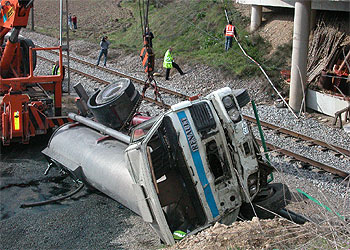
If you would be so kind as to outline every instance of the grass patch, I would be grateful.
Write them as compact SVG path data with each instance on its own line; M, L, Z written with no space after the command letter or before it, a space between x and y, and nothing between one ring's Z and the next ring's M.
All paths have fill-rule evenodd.
M224 36L223 31L226 24L226 18L224 14L224 5L218 1L173 1L157 9L151 4L149 15L150 27L155 36L153 43L154 51L157 58L162 58L166 50L170 47L174 47L174 54L177 60L198 63L203 63L208 65L228 72L229 74L240 77L250 77L256 75L258 71L256 66L244 56L235 42L233 44L233 48L226 54L224 50ZM124 2L122 6L130 9L134 14L135 19L131 26L125 30L121 30L114 32L110 35L114 48L120 48L129 52L138 53L142 46L141 30L139 12L137 3ZM264 56L269 53L270 46L261 37L249 35L244 29L248 24L248 20L241 17L238 11L231 9L228 14L237 28L240 42L249 55L259 61L265 61ZM268 67L274 68L272 65Z

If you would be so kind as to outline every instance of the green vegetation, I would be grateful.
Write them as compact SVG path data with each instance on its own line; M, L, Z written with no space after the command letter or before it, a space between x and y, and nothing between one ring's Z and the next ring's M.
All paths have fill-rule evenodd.
M223 31L226 24L227 24L224 12L224 6L221 1L211 1L176 1L168 3L157 8L151 5L149 12L149 23L151 30L154 34L153 47L157 58L162 58L167 48L173 47L176 60L180 62L186 61L204 63L228 73L233 74L239 77L249 77L260 74L257 66L244 56L234 40L233 47L227 54L224 50L224 38ZM247 53L261 64L266 69L274 70L284 65L287 57L279 55L277 59L271 59L265 58L271 48L260 36L249 34L245 29L249 24L249 20L242 18L239 12L232 8L228 12L230 19L236 27L238 32L240 42ZM109 37L112 42L113 47L122 49L128 52L139 53L142 46L142 32L141 28L138 1L132 2L122 2L122 7L129 8L133 12L134 18L119 21L133 24L127 28L122 29L109 33ZM288 50L290 54L289 48L282 48L277 53L287 54L281 52ZM277 58L273 56L270 58Z
M280 48L271 56L271 45L255 34L250 34L245 30L249 26L250 20L241 16L239 12L233 8L232 1L226 0L186 0L151 0L151 5L149 11L149 23L151 30L154 34L153 46L158 64L161 61L167 49L173 46L175 59L180 65L185 62L206 64L219 70L224 74L236 77L242 77L263 76L257 66L244 55L235 41L233 41L233 48L228 52L224 52L224 28L227 23L224 10L227 5L229 18L237 28L239 40L246 52L267 70L268 75L273 77L273 82L280 78L279 69L286 68L286 63L291 57L291 46L285 46ZM81 8L81 0L72 0L70 4L70 12L77 14L78 18L78 29L74 32L70 32L70 40L83 39L95 43L99 43L101 35L108 35L111 42L111 47L121 49L127 53L133 53L138 54L143 46L139 6L139 0L125 0L121 2L123 8L119 8L116 1L106 0L97 1L89 0L83 0L87 7L85 10ZM36 12L36 31L58 38L59 20L57 13L49 12L55 0L40 0L43 9L48 11Z

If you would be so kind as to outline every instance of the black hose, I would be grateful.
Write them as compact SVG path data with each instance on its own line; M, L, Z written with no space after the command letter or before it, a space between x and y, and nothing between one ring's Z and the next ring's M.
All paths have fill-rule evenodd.
M20 207L22 208L38 206L49 204L55 202L62 200L63 200L72 196L80 191L84 186L83 182L77 189L68 194L61 197L60 197L50 200L43 201L39 202L31 203L21 204Z
M292 211L288 210L284 208L285 209L282 209L278 212L277 213L281 216L285 218L298 224L303 224L310 220L305 217Z

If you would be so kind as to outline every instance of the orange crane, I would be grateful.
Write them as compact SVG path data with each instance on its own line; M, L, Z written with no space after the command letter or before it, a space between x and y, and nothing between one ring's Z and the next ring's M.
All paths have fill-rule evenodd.
M65 117L61 117L62 97L62 83L63 75L34 75L37 59L37 51L42 50L59 50L59 62L60 72L63 72L62 55L62 47L40 48L36 48L31 40L20 37L19 34L21 29L27 26L29 14L33 4L33 0L1 0L0 7L0 91L1 140L3 145L8 145L12 142L20 142L25 144L29 143L30 137L40 134L46 134L49 128L61 125L69 120Z

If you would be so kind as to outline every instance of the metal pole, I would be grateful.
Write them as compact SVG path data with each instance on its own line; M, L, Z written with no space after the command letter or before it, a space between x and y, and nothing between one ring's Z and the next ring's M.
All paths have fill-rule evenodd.
M70 51L69 40L70 42L69 33L68 16L69 8L68 4L68 0L66 0L66 28L67 46L67 79L68 91L68 95L70 95Z
M89 127L97 130L114 138L119 140L120 141L125 143L128 144L130 143L130 137L126 135L125 135L118 131L103 125L92 120L76 114L74 113L69 113L68 116L71 119L78 122L83 124Z
M34 24L34 2L32 3L33 5L31 11L31 30L34 31L35 31Z
M59 30L60 34L60 46L62 46L62 32L63 16L63 0L60 0L60 23L59 21L60 27L60 32Z
M65 50L67 54L66 65L67 73L67 77L66 82L67 80L68 95L70 95L70 66L69 61L70 63L69 54L69 36L68 17L68 0L65 0L65 5L64 4L64 0L60 0L60 47L61 45L64 52ZM67 32L65 38L64 37L63 32ZM65 44L63 39L67 39L66 40ZM64 12L64 7L65 7L65 11Z
M251 100L252 105L255 117L259 132L261 141L264 149L266 159L271 166L271 164L269 156L267 152L268 152L264 136L260 122L260 121L257 110L254 100ZM274 180L274 177L272 173L270 175L270 179L268 180L268 184L269 183Z

